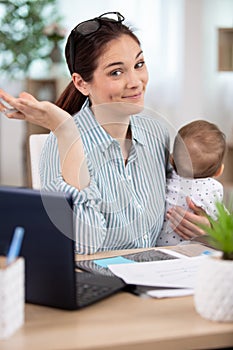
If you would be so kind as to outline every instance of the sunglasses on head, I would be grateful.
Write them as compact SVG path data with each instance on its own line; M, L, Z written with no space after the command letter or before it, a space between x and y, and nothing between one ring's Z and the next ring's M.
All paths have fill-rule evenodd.
M75 52L75 34L77 33L85 37L86 36L90 35L98 31L101 27L103 22L107 21L115 23L120 23L124 21L125 19L123 15L122 15L118 12L108 12L89 20L87 20L78 24L71 32L70 39L70 56L72 73L74 72Z

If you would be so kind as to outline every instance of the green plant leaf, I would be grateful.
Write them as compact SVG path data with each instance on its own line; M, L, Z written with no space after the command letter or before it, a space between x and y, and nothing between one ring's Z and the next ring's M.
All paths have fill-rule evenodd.
M216 221L209 217L208 218L211 226L203 225L199 226L206 232L209 237L210 241L215 248L223 252L223 259L229 260L233 260L233 215L231 210L226 208L226 206L221 202L216 202L217 215L217 219Z

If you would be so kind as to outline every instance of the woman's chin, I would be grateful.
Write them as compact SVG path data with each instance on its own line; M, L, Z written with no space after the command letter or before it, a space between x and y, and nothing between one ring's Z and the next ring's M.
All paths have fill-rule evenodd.
M128 117L128 116L140 113L144 109L144 105L142 104L137 103L119 102L113 102L109 103L92 106L92 109L94 113L98 118L100 120L105 121L105 119L109 122L118 120L118 121L122 118Z
M120 113L122 113L122 115L132 115L140 113L144 108L143 100L140 104L139 102L135 103L130 102L126 101L128 102L121 102L115 103L113 104L114 109L115 109Z

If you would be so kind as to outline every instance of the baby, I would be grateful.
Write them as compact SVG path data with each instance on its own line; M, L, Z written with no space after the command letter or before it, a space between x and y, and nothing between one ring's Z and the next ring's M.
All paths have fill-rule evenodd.
M214 178L222 174L224 168L223 159L226 148L226 143L225 136L215 124L202 120L198 120L190 123L181 128L174 140L173 153L170 159L173 169L167 181L166 206L166 212L171 208L178 205L190 211L186 202L186 197L189 196L195 205L202 208L212 218L216 219L216 213L215 202L223 200L223 185ZM158 237L157 242L157 246L175 245L184 240L172 230L167 219L165 219L162 230Z

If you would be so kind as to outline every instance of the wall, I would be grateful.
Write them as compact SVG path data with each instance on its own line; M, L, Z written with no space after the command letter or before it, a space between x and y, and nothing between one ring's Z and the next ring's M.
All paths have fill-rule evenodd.
M18 120L10 120L0 114L0 184L6 185L25 186L25 172L23 164L24 164L24 153L25 131L25 122ZM24 84L20 81L5 81L1 80L0 87L4 88L11 94L17 96L23 89Z
M120 11L127 19L127 23L136 28L136 33L141 40L150 76L146 100L146 109L153 111L155 117L159 117L166 121L172 138L179 127L185 123L194 119L203 118L217 123L227 135L228 140L232 140L233 118L233 72L227 73L221 73L217 71L217 27L233 27L233 0L104 0L85 0L85 3L74 0L59 1L59 5L64 18L64 23L69 31L79 22L99 15L108 11ZM23 184L24 175L22 166L23 152L24 128L22 122L7 121L1 117L0 143L1 163L0 184ZM9 90L12 84L0 82L0 86Z
M205 76L203 78L203 105L204 111L207 116L211 116L212 120L220 125L222 129L226 134L229 141L233 143L233 72L220 72L217 70L218 64L217 59L218 55L217 48L217 41L218 37L217 32L217 28L222 27L233 27L233 0L205 0L203 8L204 21L203 30L204 43L203 54L203 60Z

